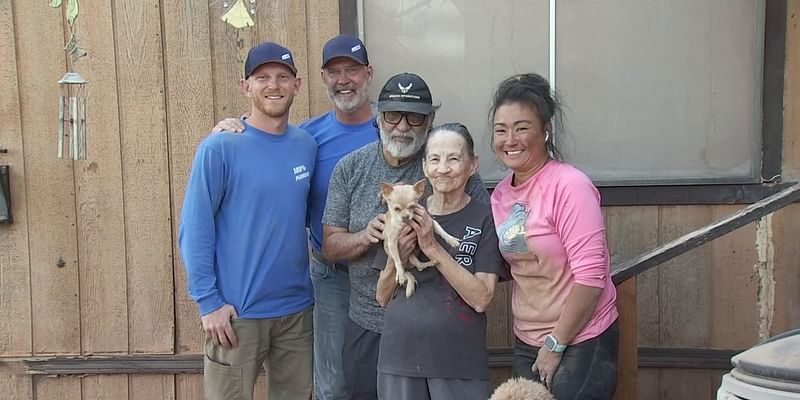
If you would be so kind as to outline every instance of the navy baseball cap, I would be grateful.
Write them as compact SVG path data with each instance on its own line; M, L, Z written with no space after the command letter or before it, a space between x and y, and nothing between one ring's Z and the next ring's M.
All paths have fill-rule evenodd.
M396 111L411 112L428 115L432 113L435 109L432 103L432 96L428 86L424 80L418 75L411 73L402 73L392 76L384 85L378 97L377 108L379 112L390 111Z
M322 67L324 68L326 64L334 58L343 57L347 57L360 64L365 65L369 65L368 57L366 48L363 42L356 37L346 34L341 34L331 39L324 45L323 52L323 60Z
M290 51L281 45L273 42L264 42L250 49L245 62L244 73L245 80L260 66L267 63L277 63L282 64L289 68L293 74L297 75L297 70L293 62L293 57Z

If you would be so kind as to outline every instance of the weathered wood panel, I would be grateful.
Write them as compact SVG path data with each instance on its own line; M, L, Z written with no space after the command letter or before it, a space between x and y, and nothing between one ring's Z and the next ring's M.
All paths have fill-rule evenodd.
M81 378L82 399L128 399L128 375L91 375Z
M296 124L306 119L309 115L309 90L307 78L309 73L308 58L308 40L307 38L306 1L272 1L268 2L259 2L256 11L256 26L260 41L273 41L281 44L288 48L292 53L298 76L303 79L300 94L294 98L294 102L290 111L290 122ZM316 74L317 68L312 69Z
M711 297L708 290L709 284L713 278L709 269L704 267L711 262L711 247L707 245L695 249L659 267L660 281L659 293L660 333L660 345L687 347L704 347L709 345L710 322L712 314L711 305ZM713 221L712 209L705 206L663 206L661 210L659 236L665 242L701 227Z
M800 329L800 276L800 246L798 246L798 234L800 230L800 204L793 204L775 213L772 222L772 241L774 248L773 266L774 270L774 314L769 331L772 336L790 329Z
M0 153L0 164L10 165L11 200L14 223L10 225L0 225L0 356L15 356L28 355L32 353L31 334L31 296L29 239L28 234L27 199L23 150L23 139L21 127L17 61L13 11L11 2L0 2L0 36L7 39L0 41L0 59L4 60L0 65L0 75L6 78L0 94L0 146L7 149L8 153Z
M163 17L166 22L163 29L164 41L167 124L171 189L171 203L173 226L173 254L178 255L177 234L186 183L197 144L213 124L213 91L208 79L212 76L209 34L209 9L207 3L190 0L162 2ZM200 352L202 348L202 339L196 305L188 295L185 270L177 256L174 263L175 295L176 353Z
M175 375L128 375L129 383L129 400L175 400Z
M18 75L20 96L21 124L24 140L24 159L30 255L32 314L32 340L34 353L78 354L80 350L80 314L78 280L78 253L77 249L74 175L71 159L56 159L57 110L59 89L57 82L65 71L65 60L63 48L64 36L61 11L52 9L44 1L18 1L13 3L16 38L27 45L17 46L17 62L23 72Z
M82 399L81 381L79 377L60 377L36 376L32 378L33 382L33 399L40 400L73 400Z
M310 116L318 115L332 107L327 91L321 77L322 51L325 42L339 33L339 0L306 0L307 22L306 20L308 40L307 48L308 64L308 72L305 84L310 95Z
M687 370L667 369L660 371L662 376L659 387L658 396L652 399L672 400L693 399L715 399L719 381L715 381L716 373L708 370ZM651 399L643 396L642 399Z
M711 344L708 339L713 312L708 288L713 277L710 273L711 249L709 245L703 245L658 267L659 281L658 295L659 331L659 345L664 346L689 347L706 347ZM710 223L713 219L711 208L704 206L663 206L660 210L659 238L662 242L666 242ZM682 370L659 370L659 399L712 398L701 393L707 392L708 378L702 373L687 373Z
M222 21L221 17L226 8L217 5L209 8L210 20L210 29L212 52L213 93L214 105L214 121L228 117L238 117L243 113L250 110L250 103L240 89L239 82L243 77L244 64L249 49L260 42L257 36L257 26L240 29L237 29ZM251 3L244 3L249 7Z
M514 345L514 337L510 302L511 290L511 282L504 282L497 284L493 299L486 311L487 319L487 347L510 347Z
M800 206L795 204L775 213L772 223L775 261L775 300L774 323L771 328L771 333L776 334L792 328L800 328L800 295L797 289L800 285L800 251L797 245L797 233L800 228ZM784 79L784 137L783 146L784 180L800 181L800 0L787 0L787 21L786 30L787 37L785 46L786 56Z
M172 241L168 155L160 7L158 0L114 2L116 54L118 70L120 133L122 161L126 254L128 289L128 319L129 351L133 353L171 353L174 349L174 318Z
M654 314L637 313L643 308L636 302L657 302L656 296L651 296L645 292L637 297L637 291L643 287L651 290L655 287L647 282L640 284L638 277L617 286L617 303L620 314L619 366L616 399L632 399L636 397L638 389L638 369L630 369L637 366L639 338L639 328L642 323L637 319L642 316L648 323ZM634 257L649 249L656 247L658 243L658 207L605 207L603 210L605 218L608 244L613 265Z
M196 374L185 374L175 376L176 393L175 400L194 400L203 398L203 376Z
M710 347L735 349L751 347L757 340L757 329L758 315L755 301L759 285L753 273L756 260L756 225L752 223L711 242L709 263L699 267L710 270L710 279L702 283L710 295L712 313L710 342ZM713 220L718 220L741 209L742 206L711 206Z
M638 332L636 315L638 310L636 305L637 297L637 278L633 278L617 286L617 306L620 314L619 321L619 340L617 385L614 399L621 400L634 399L638 392L638 347L637 342Z
M0 399L9 400L28 400L33 399L32 381L31 376L22 374L21 372L13 368L11 364L6 364L0 363Z
M639 255L658 246L659 242L659 208L654 206L644 207L603 207L605 217L609 249L612 259L612 264L616 265ZM658 345L658 313L653 311L658 309L658 296L653 295L658 292L658 273L653 271L637 276L637 300L638 340L640 345Z
M79 60L76 67L89 82L87 86L87 129L90 141L88 160L75 162L76 200L78 235L81 318L81 348L84 353L113 352L124 352L128 350L127 288L121 157L120 152L118 91L112 9L110 2L81 2L80 17L75 20L75 29L80 32L81 45L91 50L88 56Z
M786 28L784 89L783 163L783 181L800 181L800 0L787 0L787 21Z

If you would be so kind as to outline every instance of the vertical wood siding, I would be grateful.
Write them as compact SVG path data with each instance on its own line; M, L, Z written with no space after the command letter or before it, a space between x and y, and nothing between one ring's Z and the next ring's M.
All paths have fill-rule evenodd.
M217 119L240 116L248 107L238 85L248 48L266 39L281 42L293 51L303 84L290 115L294 124L331 107L319 73L322 45L339 30L339 1L327 0L257 0L256 26L238 31L221 21L222 0L191 0L83 1L76 26L79 43L89 53L74 66L89 82L87 89L89 113L89 161L56 159L57 82L68 64L63 48L68 32L63 9L52 9L45 0L0 0L0 144L10 151L0 155L0 164L11 165L14 225L0 225L0 399L195 399L203 397L200 375L116 375L73 377L29 376L4 359L45 355L160 354L200 353L202 342L196 307L187 294L185 274L176 241L184 190L196 146ZM635 329L621 333L642 346L740 348L756 343L760 323L757 236L763 234L754 223L638 277L620 290L620 298L636 298L636 309L622 317L639 319ZM620 262L737 210L740 206L653 206L604 208L612 257ZM769 230L773 253L766 265L774 275L774 306L770 334L800 326L799 267L800 205L792 205L774 214ZM784 133L784 166L786 180L800 180L800 0L788 0ZM638 377L639 399L711 398L719 382L720 371L696 370L641 369ZM509 284L501 284L489 309L489 347L513 346ZM507 368L494 368L491 377L495 385L510 376ZM256 392L265 397L267 379L259 378Z

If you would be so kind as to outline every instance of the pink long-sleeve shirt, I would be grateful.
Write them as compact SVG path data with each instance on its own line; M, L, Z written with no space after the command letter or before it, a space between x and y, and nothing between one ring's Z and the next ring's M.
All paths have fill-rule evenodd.
M501 253L508 263L514 280L512 286L512 305L515 335L529 345L541 347L547 334L552 332L565 306L567 298L574 283L603 289L592 316L571 342L575 344L599 336L617 319L616 290L610 275L610 260L606 240L604 220L601 212L599 192L585 174L568 164L552 160L520 186L511 186L513 175L509 175L498 184L492 195L492 208L497 227Z

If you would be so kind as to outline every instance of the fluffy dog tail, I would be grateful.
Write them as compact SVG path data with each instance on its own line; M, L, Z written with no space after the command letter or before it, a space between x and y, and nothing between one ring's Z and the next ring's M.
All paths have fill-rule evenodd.
M511 378L499 386L494 392L489 400L555 400L555 397L549 392L545 386L537 382L524 378Z

